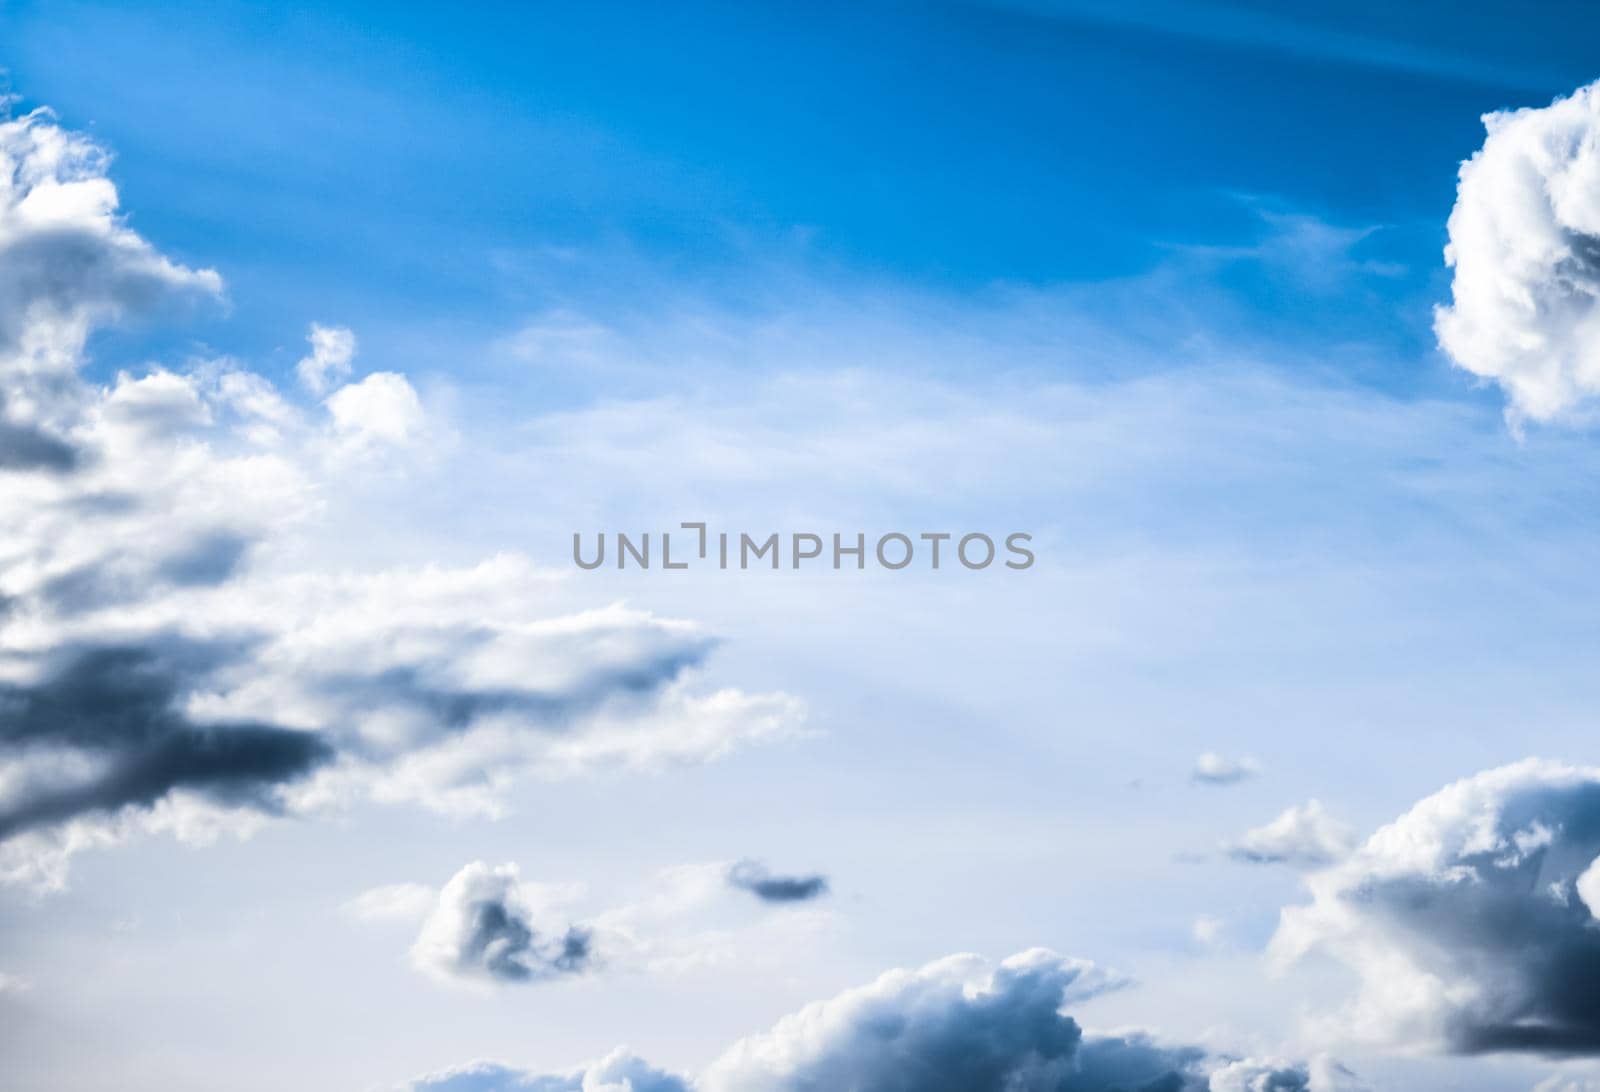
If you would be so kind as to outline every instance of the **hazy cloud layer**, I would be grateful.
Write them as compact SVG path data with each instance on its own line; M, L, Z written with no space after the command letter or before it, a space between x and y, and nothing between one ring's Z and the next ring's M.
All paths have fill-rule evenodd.
M1458 781L1422 801L1374 835L1347 860L1308 879L1311 903L1285 910L1272 948L1280 961L1315 950L1329 953L1359 974L1361 992L1337 1018L1343 1029L1371 1038L1469 1052L1600 1053L1600 995L1592 988L1600 972L1600 924L1588 896L1600 847L1600 771L1531 759Z
M829 888L827 878L821 874L793 875L773 874L762 862L746 859L735 863L728 871L728 883L734 887L749 892L765 902L778 903L801 902L817 898L827 893Z
M1450 217L1446 260L1453 268L1452 304L1438 309L1435 324L1440 344L1460 367L1499 384L1508 395L1512 416L1545 421L1578 409L1600 390L1600 153L1600 91L1592 84L1545 107L1490 113L1483 118L1488 135L1482 147L1461 167L1457 201Z
M693 678L714 644L692 626L617 607L570 615L549 609L551 576L510 555L458 570L433 567L366 573L304 571L292 559L321 556L316 537L325 515L375 480L391 481L428 462L452 436L404 376L389 371L352 376L356 337L343 327L313 325L299 377L322 401L300 404L230 359L120 372L102 386L79 376L86 340L95 326L177 301L218 299L220 277L170 263L123 223L101 151L37 112L0 123L0 522L8 531L0 547L0 881L58 887L71 854L151 829L196 839L249 831L264 815L306 813L362 797L496 815L519 778L714 758L743 743L791 734L801 711L790 697L695 689Z
M485 1062L423 1078L411 1086L413 1092L492 1092L527 1088L581 1092L631 1088L636 1092L812 1092L841 1089L857 1092L1339 1092L1359 1088L1347 1071L1324 1059L1311 1065L1211 1057L1198 1047L1164 1045L1141 1033L1089 1035L1062 1009L1106 989L1111 980L1089 964L1033 949L993 966L974 956L953 956L914 970L891 971L870 984L811 1005L779 1021L770 1031L738 1041L695 1079L660 1072L623 1051L573 1073L542 1076Z

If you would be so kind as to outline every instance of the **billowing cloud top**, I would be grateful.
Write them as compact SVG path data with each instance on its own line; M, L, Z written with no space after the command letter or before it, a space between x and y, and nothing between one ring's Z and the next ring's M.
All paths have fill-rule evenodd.
M1436 327L1440 345L1458 365L1501 386L1509 398L1512 417L1544 421L1574 412L1600 391L1600 85L1590 85L1543 108L1491 113L1483 118L1488 134L1482 148L1461 166L1457 201L1450 217L1446 261L1454 268L1453 303L1437 310Z
M1470 1052L1600 1053L1600 918L1600 770L1530 759L1459 781L1430 796L1377 833L1345 861L1310 878L1311 903L1286 910L1272 946L1278 959L1292 959L1312 950L1327 951L1359 973L1362 992L1342 1018L1357 1035Z
M779 1021L770 1031L737 1042L695 1080L656 1070L623 1050L571 1074L541 1075L483 1062L421 1079L412 1092L508 1092L512 1089L576 1092L630 1089L634 1092L808 1092L825 1089L855 1092L1353 1092L1358 1087L1347 1072L1325 1059L1309 1065L1262 1060L1213 1058L1200 1048L1163 1046L1141 1034L1092 1035L1061 1009L1104 990L1112 980L1088 963L1033 949L993 966L972 955L951 956L914 970L891 971L870 984L811 1005Z
M151 828L203 839L223 830L246 831L268 814L304 814L362 796L493 815L519 775L714 758L740 743L788 734L800 712L788 696L695 691L689 678L714 646L696 627L619 607L552 616L548 576L514 555L470 567L341 574L295 568L293 558L315 557L324 511L374 475L403 475L449 435L404 376L388 371L352 377L356 338L345 328L313 325L300 379L322 399L308 407L229 359L120 375L103 387L78 374L90 330L166 298L219 296L219 276L170 263L122 222L101 151L36 112L0 123L0 521L8 530L0 549L0 880L58 887L71 853ZM502 951L513 921L484 950Z

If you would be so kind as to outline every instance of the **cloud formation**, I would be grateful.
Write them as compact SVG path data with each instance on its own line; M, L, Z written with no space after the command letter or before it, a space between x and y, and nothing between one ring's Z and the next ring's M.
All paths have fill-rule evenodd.
M426 464L443 429L404 375L386 371L352 377L355 336L343 328L314 325L300 379L327 398L304 406L230 359L120 372L102 386L80 375L86 340L96 326L177 301L220 298L221 278L169 262L124 224L101 150L38 112L0 122L0 523L8 529L0 548L0 881L59 887L72 854L154 829L195 840L248 831L269 815L303 815L365 797L459 813L498 814L520 778L713 759L741 744L793 734L801 711L791 697L695 688L693 677L715 645L693 626L617 606L573 614L550 609L551 576L508 554L469 568L417 567L365 573L308 570L329 512L348 507L366 483Z
M312 323L307 336L312 351L297 363L296 372L302 384L314 394L321 395L327 392L332 381L345 379L349 376L357 348L356 336L349 328Z
M592 957L590 931L576 925L549 934L534 926L535 911L526 898L516 865L491 866L481 861L464 866L443 888L427 917L411 953L415 966L440 980L503 983L527 983L583 973L590 968Z
M771 873L765 865L758 861L746 859L737 862L728 869L728 881L731 886L749 892L765 902L776 903L802 902L817 898L827 893L829 888L827 878L820 874L798 875L781 875Z
M1311 800L1304 804L1290 807L1268 823L1250 830L1226 848L1230 856L1243 862L1263 864L1281 863L1302 866L1326 865L1342 858L1351 849L1353 830L1330 815L1319 801Z
M1249 757L1231 759L1213 752L1206 752L1198 757L1191 772L1191 779L1198 783L1217 785L1231 785L1255 776L1260 772L1259 762Z
M731 969L767 974L788 966L794 950L829 945L840 923L837 914L804 900L776 914L763 905L754 913L744 893L728 884L729 862L713 861L674 865L641 877L625 877L615 890L595 894L582 882L523 881L515 864L469 863L441 888L414 882L389 884L364 891L343 905L346 917L373 927L406 926L415 931L409 959L413 967L436 980L450 984L485 985L543 981L588 972L642 974L656 977L719 976Z
M276 787L302 777L332 758L332 747L315 733L255 722L205 723L192 720L175 705L185 672L202 668L219 650L175 642L169 645L102 646L68 650L44 680L27 685L0 685L0 742L22 751L57 744L98 760L93 772L64 783L39 782L16 786L0 809L0 839L88 812L107 812L134 805L148 806L178 788L193 789L222 804L277 810Z
M1271 949L1280 963L1320 950L1347 964L1360 978L1360 993L1337 1019L1344 1029L1367 1038L1466 1052L1600 1053L1600 997L1592 987L1600 970L1600 922L1593 902L1595 863L1600 856L1600 770L1531 759L1458 781L1423 800L1374 835L1345 861L1308 879L1311 903L1285 910Z
M1452 304L1438 308L1434 324L1441 347L1462 368L1500 385L1508 397L1511 418L1546 421L1579 411L1600 389L1600 152L1600 85L1589 85L1545 107L1491 113L1482 118L1488 134L1482 147L1461 166L1456 203L1449 219L1446 261L1453 269Z
M853 1092L1352 1092L1358 1087L1347 1071L1325 1059L1311 1064L1218 1058L1197 1047L1164 1045L1142 1033L1088 1034L1062 1008L1096 995L1115 981L1091 965L1036 948L994 966L972 955L951 956L914 970L898 970L781 1019L771 1030L736 1042L695 1079L663 1073L622 1050L574 1073L539 1075L485 1062L423 1078L411 1085L413 1092L500 1092L512 1089L583 1092L631 1088L635 1092L802 1092L843 1089Z

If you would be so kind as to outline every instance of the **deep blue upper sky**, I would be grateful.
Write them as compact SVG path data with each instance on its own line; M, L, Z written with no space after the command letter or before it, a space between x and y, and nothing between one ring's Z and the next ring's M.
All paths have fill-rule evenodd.
M69 126L89 129L115 151L124 204L142 232L179 258L223 271L234 303L225 338L202 322L195 336L262 361L297 354L304 324L315 317L370 331L383 321L496 330L512 315L595 287L626 294L619 263L579 263L552 280L548 255L620 255L679 279L737 284L767 262L893 280L936 291L1097 280L1146 270L1176 245L1245 245L1262 232L1261 205L1352 227L1383 226L1362 246L1411 272L1395 280L1396 297L1434 288L1456 164L1481 142L1480 113L1496 107L1543 103L1600 73L1600 11L1567 4L1481 15L1469 4L1349 5L1081 4L444 6L8 3L0 14L0 57L25 105L51 104ZM1256 301L1267 314L1285 304L1266 292Z

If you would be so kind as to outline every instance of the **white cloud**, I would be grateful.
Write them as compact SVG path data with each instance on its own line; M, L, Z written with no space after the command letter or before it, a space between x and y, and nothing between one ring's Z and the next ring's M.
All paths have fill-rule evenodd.
M1511 417L1545 421L1578 411L1600 390L1600 146L1600 90L1592 84L1545 107L1490 113L1483 118L1488 135L1481 149L1461 167L1457 201L1450 217L1446 261L1454 268L1453 303L1437 311L1436 329L1441 347L1464 369L1500 384L1509 398Z
M549 929L538 919L538 911L514 864L492 866L476 861L461 869L439 893L410 952L414 966L440 981L488 984L528 983L584 973L592 967L593 955L590 932L581 926L567 925Z
M735 1042L694 1079L654 1069L624 1050L598 1063L563 1074L539 1075L483 1061L415 1081L412 1092L491 1092L530 1087L577 1092L803 1092L815 1089L849 1089L855 1092L1118 1092L1132 1088L1169 1092L1356 1092L1359 1086L1347 1070L1325 1057L1306 1064L1278 1060L1218 1058L1197 1047L1165 1045L1142 1033L1088 1034L1063 1008L1089 999L1116 982L1090 964L1036 948L993 965L973 955L954 955L914 969L889 971L869 984L814 1003L780 1020L769 1031Z
M732 861L711 861L667 867L632 884L609 900L598 900L580 884L524 881L516 865L474 862L461 869L441 890L417 883L399 883L371 889L344 904L345 915L359 922L421 925L410 955L414 967L440 982L481 985L542 981L565 974L604 970L675 978L763 968L775 974L786 968L790 952L827 944L842 925L837 912L805 905L752 903L727 881Z
M1247 757L1230 759L1214 752L1206 752L1197 759L1191 773L1192 779L1198 782L1216 785L1229 785L1254 777L1260 772L1260 765L1255 759Z
M1600 968L1600 932L1579 888L1600 854L1600 770L1530 759L1456 782L1420 802L1374 835L1343 862L1308 878L1311 903L1286 909L1271 949L1280 964L1319 950L1350 966L1360 978L1359 994L1336 1019L1339 1029L1365 1038L1462 1051L1600 1052L1600 1007L1594 1005L1592 983Z
M1304 804L1290 807L1268 823L1250 830L1228 847L1229 854L1238 859L1256 863L1283 863L1301 866L1327 865L1344 857L1352 847L1354 835L1352 828L1331 816L1319 801L1311 800Z
M297 362L296 371L302 384L312 393L318 395L325 394L333 383L348 377L357 349L357 342L354 333L348 327L330 326L312 323L307 338L311 346L311 353Z
M1600 1080L1591 1077L1562 1074L1556 1074L1540 1082L1531 1092L1600 1092Z
M419 883L399 883L367 890L348 902L343 908L346 913L357 920L371 922L391 921L416 922L425 918L435 905L437 894L434 889Z
M304 814L364 797L449 811L499 815L519 779L712 760L746 743L792 736L802 711L791 697L696 685L713 643L693 626L621 607L575 612L552 608L552 577L509 555L471 567L340 573L317 569L328 512L350 504L379 462L349 457L428 447L445 435L405 376L383 371L337 388L320 407L299 405L233 360L121 372L104 388L78 375L89 330L167 297L219 295L220 278L170 263L122 223L103 157L91 143L38 114L0 124L0 504L0 696L9 712L0 747L0 881L59 887L72 854L151 831L194 841L247 835L274 813ZM314 326L302 378L314 386L347 373L355 338L344 328Z
M403 446L419 438L425 426L425 415L419 398L405 377L393 372L375 372L356 383L343 386L327 399L327 406L339 435L349 443L362 446L377 445Z

